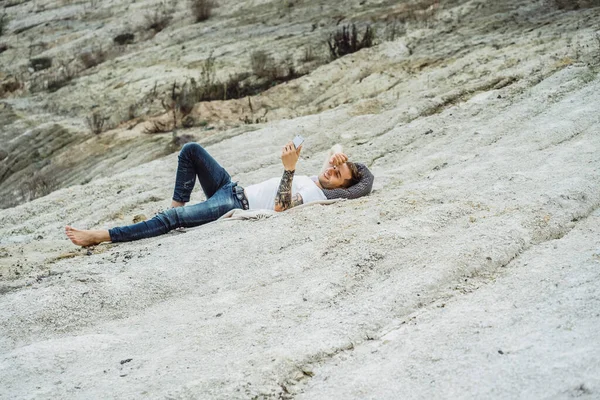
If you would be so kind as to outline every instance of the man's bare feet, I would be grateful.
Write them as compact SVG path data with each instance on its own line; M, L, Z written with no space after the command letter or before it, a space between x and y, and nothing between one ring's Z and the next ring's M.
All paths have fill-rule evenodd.
M70 226L66 226L65 229L66 234L73 243L80 246L87 246L94 245L111 240L108 230L81 230L74 228Z

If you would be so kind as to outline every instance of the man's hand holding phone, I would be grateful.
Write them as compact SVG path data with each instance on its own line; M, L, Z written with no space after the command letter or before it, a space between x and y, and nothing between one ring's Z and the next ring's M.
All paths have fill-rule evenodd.
M297 148L295 147L293 141L289 141L283 148L281 157L284 168L287 171L294 171L302 148L302 144Z

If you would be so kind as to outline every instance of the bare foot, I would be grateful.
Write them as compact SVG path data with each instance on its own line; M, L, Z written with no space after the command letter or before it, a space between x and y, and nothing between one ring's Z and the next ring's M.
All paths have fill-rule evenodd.
M111 241L110 236L107 230L81 230L74 228L70 226L66 226L65 229L66 234L73 243L79 246L86 246L95 245L107 241Z

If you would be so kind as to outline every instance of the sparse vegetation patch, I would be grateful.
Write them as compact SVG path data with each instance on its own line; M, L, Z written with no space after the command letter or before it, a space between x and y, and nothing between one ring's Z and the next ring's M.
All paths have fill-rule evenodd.
M345 55L350 54L365 48L373 46L375 37L372 29L368 24L360 41L358 38L358 31L355 24L343 26L332 34L330 36L328 43L331 59L334 60Z
M19 80L16 78L11 76L4 80L0 83L0 98L1 98L10 93L14 92L19 89L23 88L23 83Z
M171 21L173 17L173 8L162 2L151 12L144 15L146 21L145 28L150 31L157 33L163 30Z
M600 6L600 0L551 0L551 1L555 7L561 10L575 10L587 8L591 8Z
M190 4L191 10L196 22L201 22L209 19L212 13L212 9L216 6L215 2L211 0L190 0Z
M133 33L123 33L125 34L120 34L116 36L112 41L118 45L125 45L133 43L135 37Z
M109 120L109 117L104 116L100 111L94 111L90 116L86 117L86 123L91 132L97 135L104 131L106 122Z
M32 67L34 71L39 71L50 68L52 65L52 58L48 57L41 57L39 58L31 59L30 62L31 69Z

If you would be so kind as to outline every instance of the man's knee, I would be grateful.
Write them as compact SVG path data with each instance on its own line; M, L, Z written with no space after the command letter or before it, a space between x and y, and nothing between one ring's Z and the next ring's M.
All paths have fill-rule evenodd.
M182 154L192 154L202 148L198 143L192 142L188 142L190 143L186 143L182 148L180 152L180 156Z

